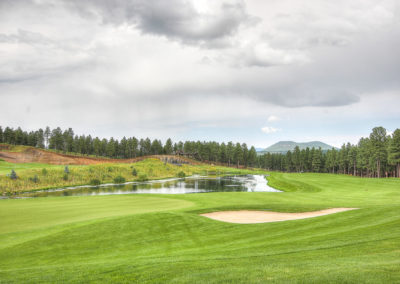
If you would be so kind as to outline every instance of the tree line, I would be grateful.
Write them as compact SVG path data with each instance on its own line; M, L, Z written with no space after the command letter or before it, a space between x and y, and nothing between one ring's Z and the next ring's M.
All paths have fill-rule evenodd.
M5 143L17 145L24 145L47 149L51 149L64 152L69 152L120 159L126 159L149 155L172 154L184 154L198 160L226 164L230 166L258 167L264 169L291 172L312 172L349 174L364 177L400 177L400 129L396 129L392 135L388 135L386 129L382 127L374 127L369 137L363 138L355 145L349 143L345 144L339 149L333 148L327 151L323 151L319 148L307 148L302 150L298 147L284 154L274 154L268 153L258 156L254 147L249 147L244 143L224 143L200 141L181 141L174 143L169 139L163 144L161 140L139 139L133 137L118 139L102 139L88 135L75 135L71 128L63 130L59 127L53 129L47 128L29 132L24 131L19 127L15 129L8 127L3 129L0 125L0 143Z
M24 145L47 149L57 150L66 153L70 152L77 153L84 155L90 155L121 159L127 159L150 155L173 154L184 154L198 160L246 167L250 166L254 167L258 165L258 159L256 151L254 147L249 147L244 143L234 143L232 142L224 143L200 141L189 141L173 143L171 139L167 139L164 145L161 140L156 139L152 140L150 138L140 139L133 137L118 139L111 138L109 139L94 137L90 135L75 135L72 128L63 130L59 127L53 129L47 128L29 132L24 131L19 127L15 129L8 127L3 129L0 125L0 143L6 143L16 145Z
M345 144L339 149L333 148L327 151L322 151L321 148L315 149L306 148L301 150L297 147L292 151L290 151L285 154L276 154L266 153L260 157L259 166L265 169L292 172L310 172L333 173L347 174L364 177L400 177L400 129L396 129L392 135L388 135L386 129L382 127L374 127L369 137L361 138L357 144L353 145L349 143Z

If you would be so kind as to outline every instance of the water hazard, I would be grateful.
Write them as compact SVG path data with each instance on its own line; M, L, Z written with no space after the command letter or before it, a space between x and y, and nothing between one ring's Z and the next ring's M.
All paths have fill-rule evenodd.
M214 177L194 176L183 179L170 179L145 182L134 182L118 185L112 184L97 186L81 186L50 190L39 191L20 194L16 197L39 197L62 196L80 196L101 195L124 194L182 194L195 193L218 192L281 192L269 186L268 187L266 177L262 175L247 175L245 176L234 176Z

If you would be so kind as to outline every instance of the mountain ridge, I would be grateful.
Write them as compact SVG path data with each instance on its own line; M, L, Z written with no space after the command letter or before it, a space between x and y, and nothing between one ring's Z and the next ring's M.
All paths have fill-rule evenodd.
M285 154L289 151L293 151L297 145L301 150L308 148L320 148L324 151L330 150L333 148L337 149L337 148L320 141L301 142L289 141L280 141L266 148L261 151L258 151L259 154L267 153L281 153Z

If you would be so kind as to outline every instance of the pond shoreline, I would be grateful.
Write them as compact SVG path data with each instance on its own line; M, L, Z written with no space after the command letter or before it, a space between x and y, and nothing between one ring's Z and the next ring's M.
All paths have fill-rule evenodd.
M39 189L32 191L22 192L15 195L0 197L0 199L10 199L31 198L53 196L71 196L94 195L133 194L182 194L197 193L220 192L250 191L263 192L282 192L269 186L265 175L225 175L215 176L193 175L188 177L182 178L174 177L150 180L141 182L137 181L130 181L123 183L108 183L97 185L80 185L54 188L44 189Z

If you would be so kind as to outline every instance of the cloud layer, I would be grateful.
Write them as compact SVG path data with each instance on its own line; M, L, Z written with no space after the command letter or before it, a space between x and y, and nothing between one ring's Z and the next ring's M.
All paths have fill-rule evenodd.
M218 134L210 134L210 138L234 137L239 129L251 127L256 132L277 133L286 119L277 120L291 112L298 115L298 121L306 121L307 117L334 110L340 111L350 107L357 110L358 115L367 117L372 114L368 104L374 96L386 111L376 116L393 122L399 119L390 100L400 97L400 56L398 52L400 45L400 4L396 0L372 1L337 1L333 3L317 0L305 1L207 0L203 1L187 0L144 0L84 1L19 0L0 2L0 95L3 102L0 106L1 124L35 127L51 124L72 126L83 132L97 129L98 135L114 136L128 135L127 131L155 137L172 137L204 138L203 129L225 129ZM341 121L353 120L354 111L338 118L333 114L325 119ZM262 125L265 121L277 124L266 128ZM283 133L289 133L286 125Z

